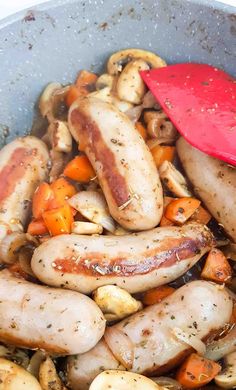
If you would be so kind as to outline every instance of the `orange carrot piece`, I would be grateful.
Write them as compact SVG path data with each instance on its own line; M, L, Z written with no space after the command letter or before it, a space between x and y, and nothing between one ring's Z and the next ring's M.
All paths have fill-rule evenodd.
M201 206L199 206L195 212L194 212L190 218L190 220L196 222L204 224L208 224L212 217L210 213L204 208Z
M81 182L87 182L96 176L96 175L90 162L86 156L84 155L79 155L72 160L68 163L64 170L64 175L70 178L71 179Z
M64 178L60 176L60 178L51 183L51 188L53 192L53 198L50 203L50 209L57 208L62 206L67 203L65 201L77 193L75 187Z
M80 97L81 97L80 91L78 89L75 85L71 85L66 95L65 101L68 108Z
M46 226L42 218L38 220L32 220L28 226L27 233L28 233L34 236L37 235L44 235L48 233L47 227Z
M159 224L160 227L170 226L174 226L174 223L165 217L165 211L168 204L172 202L176 198L164 196L164 207L163 214L161 220Z
M168 161L172 162L174 158L175 151L175 147L171 146L169 146L157 145L150 150L152 154L154 160L157 167L158 169L162 163L167 160Z
M32 213L34 218L37 219L41 218L43 212L47 210L49 207L50 202L53 197L53 192L48 183L44 182L38 186L33 196L32 207Z
M143 304L146 305L152 305L160 302L165 298L171 294L175 291L175 289L167 285L162 286L158 287L149 290L144 293L142 299Z
M77 88L80 94L80 96L84 96L95 90L95 84L97 80L97 75L91 72L84 70L82 70L79 74L75 83L75 85Z
M185 388L189 389L193 389L201 387L205 385L215 378L215 377L221 370L221 366L217 363L211 360L202 357L195 353L192 353L185 361L180 368L177 373L176 378L181 385Z
M232 277L232 269L227 259L222 251L216 248L213 248L209 253L206 260L205 264L201 273L202 278L217 282L225 283L230 281Z
M139 121L135 123L135 126L137 130L144 140L145 142L147 138L147 131L146 129L140 121Z
M171 221L179 225L183 224L190 218L200 205L201 202L197 199L189 197L185 197L177 199L176 199L167 205L164 216Z
M43 219L46 226L51 236L54 236L62 234L68 234L71 232L71 228L73 220L73 215L70 207L67 203L64 206L54 209L46 211L43 214Z

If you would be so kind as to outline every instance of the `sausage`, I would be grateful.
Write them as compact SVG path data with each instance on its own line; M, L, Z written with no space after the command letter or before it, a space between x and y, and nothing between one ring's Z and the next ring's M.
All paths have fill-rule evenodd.
M0 240L8 233L12 231L20 231L25 225L30 212L31 200L34 192L39 183L46 178L48 171L47 165L49 158L49 154L46 145L40 140L33 136L27 136L23 138L18 138L2 148L0 152L0 229L2 232Z
M86 97L75 102L70 109L68 118L70 130L73 136L87 155L95 170L100 184L107 201L110 212L114 219L125 228L137 231L150 229L158 225L162 215L163 209L163 193L158 173L151 154L144 141L137 131L128 117L112 105L93 97Z
M52 238L40 245L34 252L31 263L33 271L39 280L49 285L66 288L89 294L98 287L110 284L114 284L125 289L132 294L171 282L183 274L190 268L208 251L214 246L215 241L209 229L203 225L193 222L182 227L161 227L145 232L121 236L102 236L64 235Z
M122 361L122 354L132 356L132 363L129 369L130 371L149 376L159 375L169 370L177 365L194 350L191 346L195 343L197 345L214 333L220 331L229 321L232 314L233 304L232 299L226 290L221 286L205 281L193 281L183 286L161 302L151 306L137 313L106 330L104 339L99 342L97 346L87 353L69 358L67 362L67 377L72 390L87 390L94 377L104 370L115 368L115 358L117 362L116 369L125 369L117 365ZM182 341L177 335L185 333L186 342ZM125 343L125 337L129 339L129 343ZM112 336L116 342L111 344ZM105 335L109 332L109 338ZM127 349L130 344L130 351ZM107 343L109 341L109 350Z
M182 138L177 141L177 150L179 157L187 176L192 184L195 192L218 222L222 224L227 234L236 242L236 228L235 224L236 218L236 167L229 166L229 165L222 161L207 155L193 147Z
M43 349L51 353L66 355L85 352L94 347L103 335L105 328L105 320L103 314L93 300L79 293L60 289L55 289L42 286L17 278L11 275L8 270L2 270L0 274L0 341L29 349Z

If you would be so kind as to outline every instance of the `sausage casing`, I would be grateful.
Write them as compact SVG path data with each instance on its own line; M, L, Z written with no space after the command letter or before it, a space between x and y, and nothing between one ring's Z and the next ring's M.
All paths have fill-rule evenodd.
M110 212L114 219L126 229L135 230L146 230L157 226L161 218L163 209L163 196L162 189L158 173L151 154L144 141L137 131L128 117L110 104L97 99L93 97L87 97L75 102L72 106L69 112L69 124L70 130L75 139L79 142L80 146L86 153L96 172L100 184L107 201Z
M131 345L132 365L130 371L150 376L159 375L177 365L194 350L190 345L194 343L191 339L205 340L215 332L219 332L229 321L232 314L233 302L227 291L214 283L203 281L193 281L180 288L160 303L151 306L129 317L110 328L109 332L114 332L115 341L120 348L120 352L128 352L127 345ZM68 358L67 370L68 380L72 390L87 390L94 377L102 371L109 369L122 369L117 353L110 343L108 348L104 338L97 346L87 353ZM186 343L177 336L183 333L186 337ZM129 338L129 344L124 343L124 338Z
M95 346L102 336L105 329L105 320L101 311L95 303L88 297L79 293L60 289L55 289L42 286L14 277L6 270L0 272L0 340L7 343L31 349L40 348L52 353L66 355L85 352Z
M179 227L161 227L146 232L132 234L124 236L97 236L91 237L73 234L69 235L62 235L51 239L42 244L36 249L32 258L31 265L34 273L41 281L49 285L71 289L88 294L100 286L114 284L132 293L143 291L170 282L183 274L190 268L208 251L214 246L215 242L210 230L204 225L194 223Z

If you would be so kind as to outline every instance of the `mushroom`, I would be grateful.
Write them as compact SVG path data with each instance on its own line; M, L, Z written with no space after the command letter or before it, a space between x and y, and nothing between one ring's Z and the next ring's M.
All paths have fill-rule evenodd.
M231 242L223 248L222 249L222 250L227 258L228 259L232 259L230 260L236 261L236 243L233 243Z
M135 390L139 389L152 390L164 390L164 387L160 386L150 379L142 375L136 373L118 370L106 370L99 374L93 381L88 390L117 390L115 389L124 390Z
M36 378L20 366L14 363L9 360L2 358L0 358L0 390L38 390L42 390L42 389Z
M101 90L107 87L109 87L111 90L113 87L113 85L115 77L107 73L105 73L98 77L98 78L96 82L96 88L97 90Z
M144 60L140 59L136 59L128 63L122 71L117 82L116 88L118 97L122 100L129 102L133 104L141 104L146 91L146 87L141 77L139 72L142 70L148 70L149 68L148 64Z
M173 144L175 141L177 137L177 131L172 123L168 118L166 114L162 111L146 111L144 114L144 120L147 126L147 131L151 138L157 138L162 143L169 144Z
M71 232L75 234L87 235L98 234L102 234L103 230L103 227L100 225L95 223L89 222L80 221L76 221L72 223L72 227Z
M207 347L205 357L212 360L216 361L233 352L236 352L236 327L233 325L230 330L228 334L222 338L221 338L210 343Z
M0 246L0 257L1 261L7 264L11 264L16 262L19 258L19 254L22 248L29 245L34 248L36 247L38 243L36 239L30 235L26 233L17 232L13 232L9 234L1 241Z
M149 51L138 49L134 49L130 48L132 49L127 49L119 51L110 56L110 57L107 63L107 69L109 74L112 75L116 75L122 71L123 66L124 66L131 61L137 59L141 59L147 63L150 68L157 68L166 66L166 62L161 58L155 54Z
M110 215L106 201L104 197L100 192L92 191L80 191L69 199L68 202L70 205L78 211L86 218L90 221L101 226L112 233L114 233L115 229L116 229L114 221Z
M152 108L156 110L160 110L161 108L161 107L157 101L156 99L151 92L152 91L148 91L144 96L143 100L143 104L142 105L143 109L150 109Z
M181 384L176 380L172 378L161 376L163 377L153 377L151 378L154 382L160 386L162 386L167 390L181 390L182 388Z
M49 124L48 129L48 133L49 139L53 149L57 152L62 152L67 153L71 151L72 149L72 137L68 127L67 123L59 120L54 120Z
M40 364L39 373L39 380L42 390L66 390L66 389L63 384L57 373L55 366L52 360L48 355L45 360Z
M224 362L226 367L222 372L215 377L215 383L219 386L226 389L232 389L236 387L236 352L232 352L224 358Z
M40 97L39 104L39 109L43 117L47 117L49 123L55 119L65 119L67 110L64 101L66 96L69 88L69 86L64 87L58 83L51 83L47 85Z
M19 365L23 367L23 368L27 368L29 363L29 358L28 354L25 350L14 347L16 346L4 345L0 345L0 356L1 358L5 358L14 362L14 363Z
M166 186L169 191L171 191L174 196L181 197L189 197L193 194L188 190L188 186L186 181L184 177L175 167L172 163L167 160L163 162L159 168L159 174L162 182L164 186Z
M117 321L127 317L132 314L133 314L142 309L142 303L133 298L127 291L117 286L111 285L106 285L99 288L93 292L93 298L96 303L100 308L104 314L107 321Z
M131 103L124 101L121 100L115 96L113 94L110 87L108 86L106 86L106 87L97 91L90 93L89 96L92 96L97 98L108 103L112 104L118 108L121 112L125 112L133 107L133 106Z

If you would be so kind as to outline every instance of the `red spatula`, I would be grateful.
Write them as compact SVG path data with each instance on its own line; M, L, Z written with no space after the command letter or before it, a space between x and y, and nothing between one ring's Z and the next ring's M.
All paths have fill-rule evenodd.
M236 165L236 80L223 71L214 67L203 64L187 63L173 65L141 72L141 76L150 90L162 107L177 129L189 143L204 152L227 162L232 165Z

